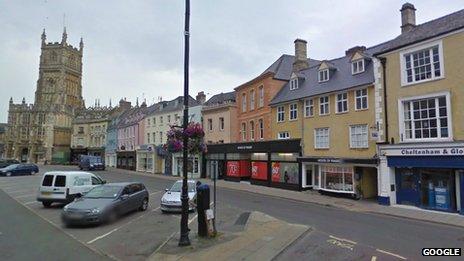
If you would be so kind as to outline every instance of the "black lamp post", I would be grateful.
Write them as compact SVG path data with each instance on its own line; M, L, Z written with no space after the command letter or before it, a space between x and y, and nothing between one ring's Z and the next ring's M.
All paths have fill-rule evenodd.
M188 137L183 134L183 173L182 192L181 196L182 208L182 212L180 228L181 228L179 243L178 246L186 246L190 245L189 235L188 220L188 187L187 183L188 175ZM190 0L185 0L186 7L185 14L185 27L184 36L185 40L184 55L184 108L183 129L185 130L188 125L188 112L189 90L189 30L190 8Z

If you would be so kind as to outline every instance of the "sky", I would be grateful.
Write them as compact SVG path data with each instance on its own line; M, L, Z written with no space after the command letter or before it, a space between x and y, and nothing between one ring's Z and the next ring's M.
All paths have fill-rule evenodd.
M60 42L64 24L67 29L69 45L78 46L81 36L84 40L83 75L83 96L87 106L93 105L98 98L101 105L108 105L110 98L114 106L122 97L133 102L145 99L149 105L161 98L167 101L183 94L184 16L185 8L183 0L99 0L0 0L0 122L7 122L8 101L11 96L16 104L25 97L27 103L33 103L38 76L41 36L42 30L46 28L47 42ZM401 19L399 10L405 1L387 0L328 0L322 1L306 0L191 0L190 49L190 93L193 97L200 91L204 91L208 98L217 93L228 92L257 76L283 54L294 54L293 41L297 38L308 40L308 57L321 60L344 56L344 51L356 45L372 46L396 37L400 32ZM419 24L459 10L464 7L462 0L435 1L430 0L412 1L416 8L416 22Z

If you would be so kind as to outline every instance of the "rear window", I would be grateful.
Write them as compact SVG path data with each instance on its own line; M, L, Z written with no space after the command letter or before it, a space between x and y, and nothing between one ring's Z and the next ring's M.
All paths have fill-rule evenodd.
M55 181L55 187L65 187L66 183L66 176L58 175L57 174Z
M53 175L45 175L42 183L42 186L52 186L53 179Z

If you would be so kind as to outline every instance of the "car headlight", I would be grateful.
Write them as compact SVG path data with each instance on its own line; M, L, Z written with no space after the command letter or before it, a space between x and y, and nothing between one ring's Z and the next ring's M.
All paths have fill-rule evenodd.
M66 211L68 210L68 205L64 206L63 210Z
M94 167L94 165L92 164L90 164L90 167Z
M100 209L96 208L92 209L91 213L93 214L97 214L100 213Z

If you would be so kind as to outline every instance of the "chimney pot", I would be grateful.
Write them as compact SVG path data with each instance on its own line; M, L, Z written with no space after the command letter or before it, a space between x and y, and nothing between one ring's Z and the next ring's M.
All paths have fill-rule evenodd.
M301 70L309 68L308 60L307 55L307 41L302 39L297 39L294 41L295 51L295 60L293 64L293 72L297 72Z
M409 3L405 3L400 10L402 23L401 28L402 33L405 33L410 31L416 26L416 22L415 13L416 10L413 4Z

